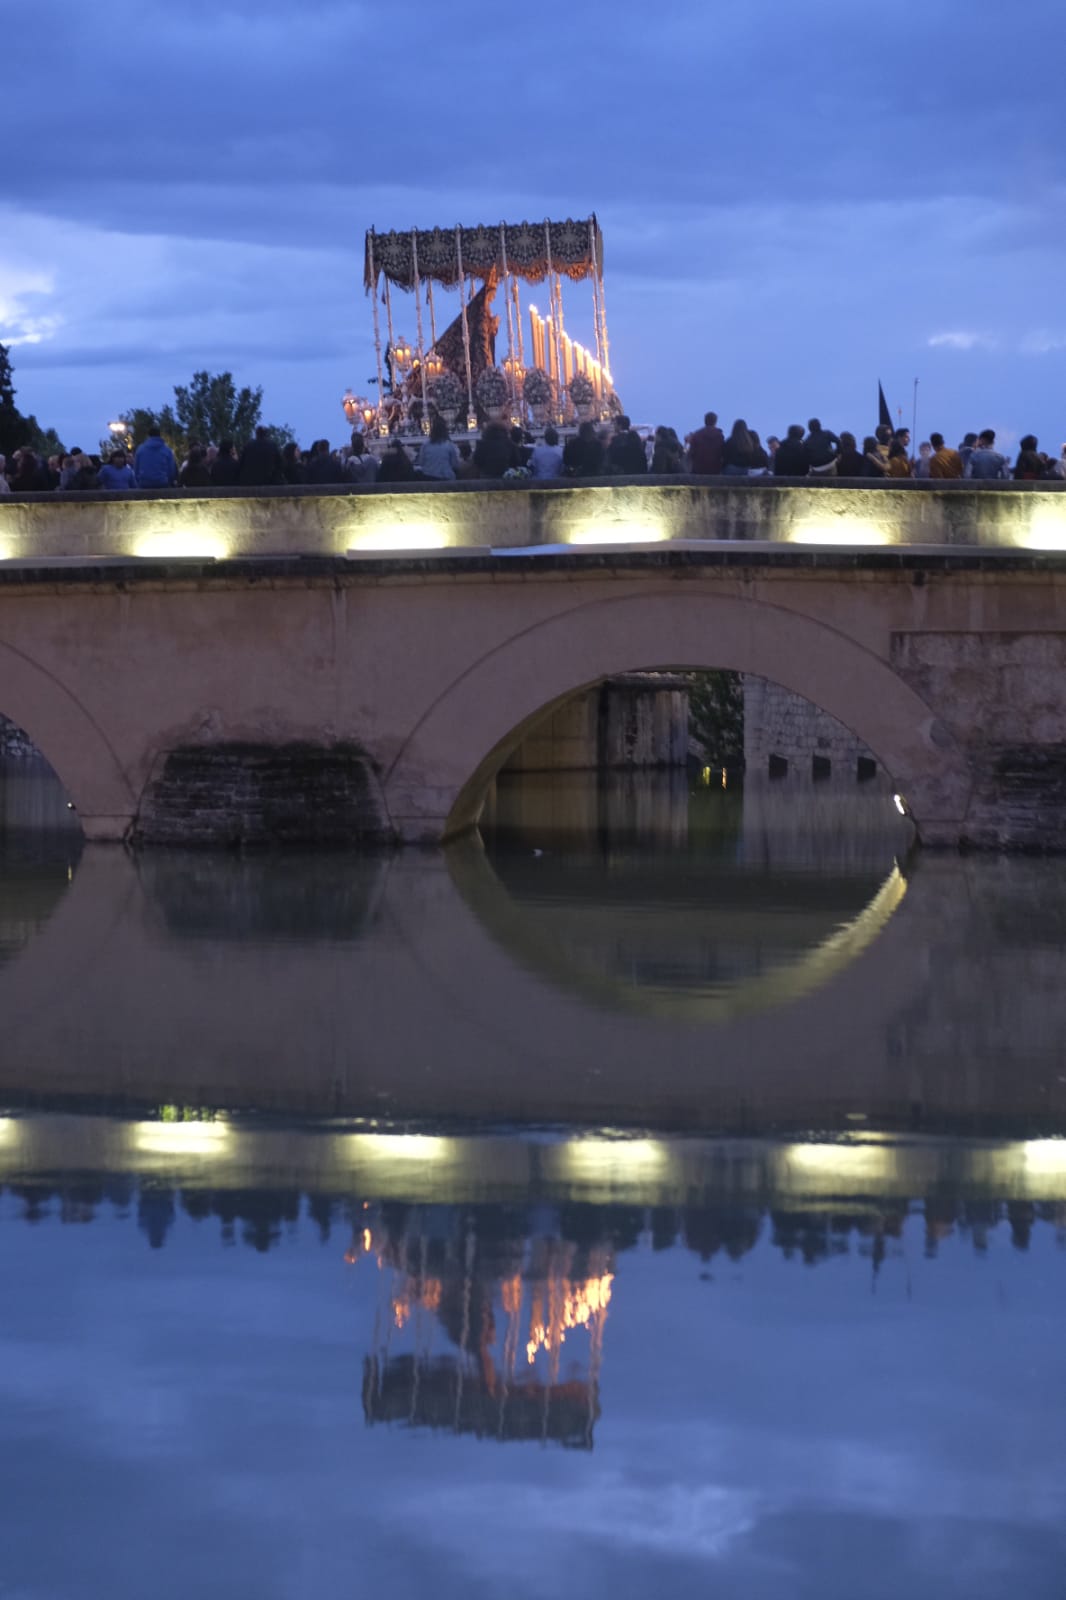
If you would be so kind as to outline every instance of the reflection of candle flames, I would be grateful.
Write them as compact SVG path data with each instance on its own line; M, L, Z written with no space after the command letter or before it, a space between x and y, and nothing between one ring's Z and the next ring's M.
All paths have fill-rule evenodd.
M527 1360L532 1366L539 1350L557 1350L565 1341L567 1332L577 1328L594 1326L596 1320L606 1313L611 1299L613 1275L607 1273L599 1277L575 1283L568 1279L561 1279L551 1285L550 1301L553 1307L546 1322L543 1318L541 1294L534 1295L529 1339L526 1348Z

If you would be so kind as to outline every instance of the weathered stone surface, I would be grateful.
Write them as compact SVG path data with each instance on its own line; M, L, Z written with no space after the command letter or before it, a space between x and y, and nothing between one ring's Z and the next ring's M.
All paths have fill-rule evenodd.
M298 487L154 492L14 495L0 498L0 559L154 557L198 556L221 559L294 555L342 555L349 550L428 546L483 549L565 544L575 537L656 537L674 540L855 541L861 544L1054 548L1066 542L1066 486L1048 482L994 484L820 480L681 478L615 479L534 487L527 481L323 488Z
M347 745L373 762L375 811L364 808L354 777L324 797L319 837L345 841L381 826L413 841L435 842L474 823L490 779L543 718L584 687L634 672L723 670L762 677L819 706L869 747L910 806L924 841L943 845L983 837L983 807L1000 753L1066 743L1066 554L995 550L814 551L793 545L728 544L625 552L441 555L353 562L331 556L222 562L0 565L0 708L28 734L62 779L88 839L125 839L138 817L141 831L244 840L306 837L306 809L289 776L275 779L268 752L295 746L333 752ZM168 752L259 751L255 780L221 765L195 794L195 771L175 771L174 801L158 791ZM1066 820L1051 791L1042 806L1044 842L1066 845Z
M164 758L161 771L148 783L135 824L133 842L152 845L252 848L288 847L341 847L390 841L392 834L385 818L376 777L364 752L350 745L323 747L298 742L276 745L226 743L173 749Z

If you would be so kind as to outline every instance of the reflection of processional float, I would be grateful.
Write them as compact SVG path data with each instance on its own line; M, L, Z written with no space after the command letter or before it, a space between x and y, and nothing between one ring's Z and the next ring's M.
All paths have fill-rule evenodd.
M372 298L378 394L377 403L346 393L343 403L349 422L380 432L428 430L431 415L440 414L451 428L462 415L470 429L487 420L564 423L606 416L621 409L612 384L604 297L602 232L594 215L586 220L366 233L364 282ZM563 280L591 285L591 347L574 340L565 328ZM414 345L394 330L393 293L413 293L418 331ZM522 284L545 286L548 314L522 302ZM458 312L438 337L438 298L458 296ZM506 339L506 356L498 365L496 343L502 329Z
M599 1382L605 1324L612 1295L614 1253L606 1239L584 1244L539 1232L479 1238L474 1217L456 1207L367 1208L346 1257L351 1264L369 1256L379 1268L379 1302L372 1351L364 1360L363 1403L367 1423L401 1424L501 1440L537 1440L582 1449L592 1449L594 1425L600 1415ZM442 1334L451 1349L433 1348ZM411 1348L394 1348L401 1340Z

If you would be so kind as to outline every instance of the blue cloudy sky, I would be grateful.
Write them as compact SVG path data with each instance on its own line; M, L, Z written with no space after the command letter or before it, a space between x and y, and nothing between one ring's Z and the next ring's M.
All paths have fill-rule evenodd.
M1066 242L1060 3L1032 0L1023 14L1004 0L904 0L876 10L837 0L750 0L731 6L676 0L656 9L626 0L584 0L567 10L412 0L393 9L344 0L146 0L132 12L90 17L71 0L35 0L31 37L5 83L6 177L0 192L0 342L12 344L20 403L74 442L94 442L117 409L158 404L199 365L265 386L265 414L306 436L343 433L340 394L373 371L370 309L360 281L364 229L598 213L605 233L613 368L624 402L638 420L690 427L708 405L772 433L815 410L838 427L872 425L878 375L909 421L913 378L920 378L919 434L994 425L1008 442L1031 428L1056 451L1065 435L1066 310L1060 305ZM580 296L571 323L582 333Z

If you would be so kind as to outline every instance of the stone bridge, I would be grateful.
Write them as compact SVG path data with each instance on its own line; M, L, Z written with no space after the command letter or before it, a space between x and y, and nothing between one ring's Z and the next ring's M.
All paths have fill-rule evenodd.
M534 725L579 690L634 669L723 668L759 675L803 695L851 729L883 762L927 843L1037 848L1066 843L1066 560L1066 499L1042 485L871 488L645 484L544 490L458 486L458 491L105 500L11 497L0 511L0 710L25 729L65 782L89 839L171 842L351 841L387 837L431 843L474 824L489 780Z

